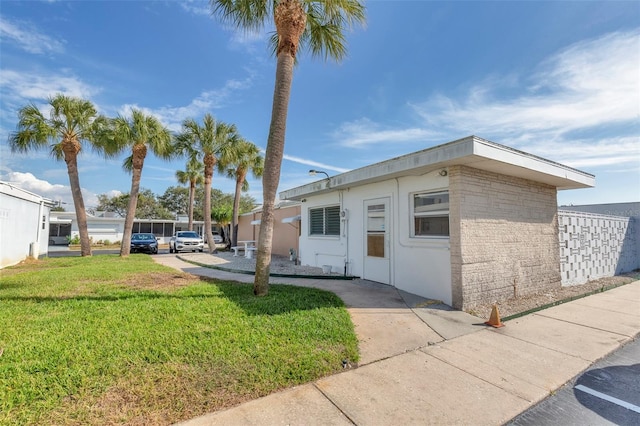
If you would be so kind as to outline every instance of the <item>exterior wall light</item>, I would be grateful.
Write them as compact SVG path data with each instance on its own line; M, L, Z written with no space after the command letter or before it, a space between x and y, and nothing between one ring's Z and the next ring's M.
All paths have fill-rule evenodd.
M330 179L329 175L325 172L323 171L311 169L310 171L309 169L309 174L310 176L314 176L319 173L326 175L327 179Z

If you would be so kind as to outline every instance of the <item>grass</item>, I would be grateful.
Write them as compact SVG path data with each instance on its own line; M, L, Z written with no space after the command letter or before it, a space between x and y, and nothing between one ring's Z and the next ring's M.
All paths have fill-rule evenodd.
M0 271L0 424L168 424L220 409L288 387L307 382L341 370L343 359L357 361L357 339L348 313L337 295L322 290L276 285L271 286L269 297L257 298L252 294L252 286L233 282L207 281L156 264L147 255L132 255L125 259L115 256L60 258L28 262Z

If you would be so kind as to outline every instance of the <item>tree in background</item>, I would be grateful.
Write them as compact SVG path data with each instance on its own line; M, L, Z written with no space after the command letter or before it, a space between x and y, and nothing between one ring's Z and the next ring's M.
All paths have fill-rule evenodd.
M181 186L171 186L165 190L164 194L157 197L159 203L166 209L171 212L176 212L184 214L188 211L189 189ZM195 191L194 210L194 221L203 221L204 191L203 186L198 186ZM210 193L211 201L211 205L233 204L234 194L224 193L220 189L213 188ZM256 200L248 194L241 194L239 210L240 214L252 211L257 205Z
M193 214L195 199L196 187L204 182L203 165L196 160L198 159L191 157L187 163L185 171L176 171L176 178L180 184L189 184L188 218L188 230L193 231L193 222L194 212Z
M96 208L97 211L102 211L115 213L119 217L125 217L127 208L129 201L129 197L128 193L114 196L110 196L106 194L100 194L97 196L98 200L98 204Z
M330 1L306 0L283 0L275 1L253 0L210 0L212 11L223 20L248 31L260 30L271 19L275 21L276 32L270 40L277 59L274 91L271 120L265 155L263 183L263 204L257 254L254 284L254 294L262 296L268 294L269 277L271 258L275 202L284 150L287 115L294 66L299 45L306 45L314 56L319 55L337 60L342 59L346 54L345 28L365 21L365 8L362 2L357 0L334 0Z
M238 137L236 127L220 121L216 122L212 115L208 113L204 116L202 126L192 119L187 119L183 122L181 133L176 136L176 149L184 153L185 146L201 153L204 166L204 220L205 224L204 228L205 238L211 254L215 249L211 225L211 191L214 168L219 158L224 158L227 162L233 151L233 145Z
M86 211L80 185L77 162L77 158L81 151L84 143L89 143L93 149L101 150L105 145L99 143L103 130L108 121L105 117L98 115L95 107L90 101L58 94L48 100L51 110L48 119L33 103L18 110L18 118L17 131L9 135L9 144L13 152L27 152L33 149L50 148L52 156L57 160L62 160L66 163L78 226L81 248L81 256L91 256L91 248L87 225Z
M235 179L235 187L231 227L231 246L237 246L238 232L238 225L240 210L240 206L241 192L248 192L249 186L246 178L249 171L256 178L261 177L263 173L264 161L257 146L250 142L242 139L238 144L237 149L237 155L234 161L228 164L225 172L229 178Z
M171 158L172 152L172 140L171 133L158 119L134 108L130 117L119 116L112 121L112 135L116 145L117 153L130 147L132 154L123 162L123 168L132 174L132 181L125 221L122 242L119 256L128 256L130 252L130 246L132 231L135 215L143 166L148 150L152 151L156 156L165 159Z
M163 194L157 197L159 203L167 210L176 214L183 215L188 214L189 194L189 189L181 186L169 186ZM194 220L202 220L201 213L196 209L194 209ZM196 188L196 204L198 201L198 191ZM200 194L203 194L202 190Z
M225 204L223 205L219 205L212 209L212 218L219 225L222 232L222 236L224 241L227 246L229 245L229 226L231 221L232 215L232 206L229 204Z
M170 220L175 219L174 213L163 206L158 197L149 189L142 189L139 191L135 214L135 218L144 219L163 219ZM127 209L130 202L129 193L123 194L111 197L105 194L98 195L98 203L97 210L102 211L113 212L122 217L126 217Z

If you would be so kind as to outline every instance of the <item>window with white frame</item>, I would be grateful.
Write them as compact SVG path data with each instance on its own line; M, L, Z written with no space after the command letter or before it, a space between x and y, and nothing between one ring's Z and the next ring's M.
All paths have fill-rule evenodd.
M412 208L412 237L449 237L449 191L440 191L438 192L425 192L412 194L411 198Z
M324 236L339 236L340 232L340 208L338 205L332 206L309 209L309 235Z

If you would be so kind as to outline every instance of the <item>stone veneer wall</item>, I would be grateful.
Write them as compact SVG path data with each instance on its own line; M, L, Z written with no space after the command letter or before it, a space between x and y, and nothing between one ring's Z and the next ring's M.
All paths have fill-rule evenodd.
M561 286L559 255L556 188L541 183L480 170L465 166L451 166L449 170L450 214L450 235L453 306L458 309L466 309L476 304L496 302Z

